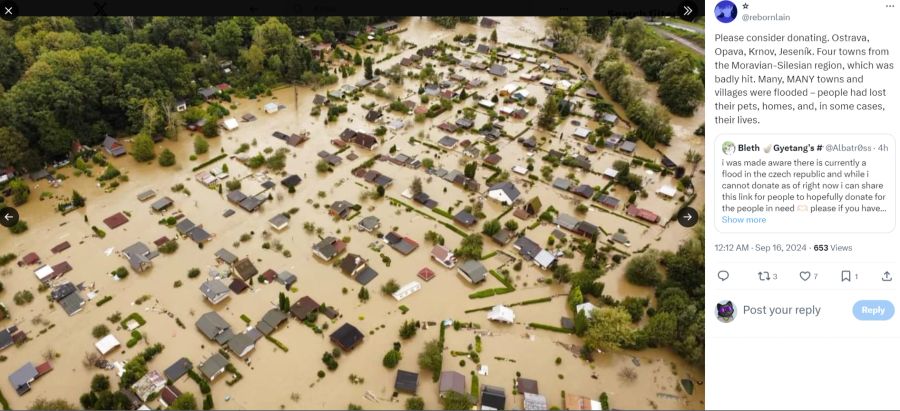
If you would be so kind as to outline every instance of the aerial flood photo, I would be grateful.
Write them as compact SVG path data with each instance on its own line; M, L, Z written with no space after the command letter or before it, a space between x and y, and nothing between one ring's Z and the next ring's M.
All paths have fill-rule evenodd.
M704 221L690 227L678 223L677 211L704 203L704 23L660 17L330 17L24 17L0 23L0 206L6 219L0 238L0 401L5 409L454 409L518 410L704 409Z

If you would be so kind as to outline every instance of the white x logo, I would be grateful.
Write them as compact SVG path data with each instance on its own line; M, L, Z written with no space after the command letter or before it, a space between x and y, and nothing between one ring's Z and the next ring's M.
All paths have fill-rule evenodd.
M5 11L4 12L5 15L12 15L12 7L4 7Z

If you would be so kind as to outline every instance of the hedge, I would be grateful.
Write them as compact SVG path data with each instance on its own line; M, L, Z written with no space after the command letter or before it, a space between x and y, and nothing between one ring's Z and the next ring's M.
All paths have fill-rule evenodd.
M130 320L134 320L140 325L138 326L142 326L146 324L146 322L140 314L135 312L131 314L122 320L120 323L123 329L127 329L127 324Z
M97 305L98 307L103 305L110 301L113 297L114 296L106 295L108 296L104 296L101 300L98 300Z
M538 323L529 323L528 326L533 328L556 332L568 334L574 333L574 330L571 330L559 327Z
M193 171L197 171L216 162L221 160L226 157L227 157L227 154L223 153L207 161L196 166L191 170Z
M265 338L274 344L280 349L285 352L288 352L288 347L278 340L271 336L266 335Z

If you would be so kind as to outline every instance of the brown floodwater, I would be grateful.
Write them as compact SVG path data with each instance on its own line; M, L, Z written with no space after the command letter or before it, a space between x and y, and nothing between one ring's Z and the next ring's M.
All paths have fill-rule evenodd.
M389 409L403 406L391 400L396 371L382 367L381 358L398 339L398 328L405 319L437 322L448 319L479 323L484 334L481 360L490 370L479 382L506 388L509 407L521 407L521 396L511 399L514 375L536 379L551 405L562 406L561 390L594 398L607 391L613 408L703 408L703 384L690 397L676 386L683 377L703 382L704 372L664 349L597 354L594 364L580 360L566 348L581 343L574 336L526 328L529 321L557 325L561 316L569 316L564 295L546 303L516 308L516 325L496 325L485 319L485 312L465 314L466 309L565 294L565 287L537 283L549 275L526 264L521 272L512 272L518 291L485 299L467 299L473 290L502 286L492 277L476 288L462 281L456 273L432 263L424 236L429 229L441 233L450 249L459 245L461 237L439 223L443 218L427 211L431 219L383 200L362 200L360 194L373 188L349 171L375 154L354 148L340 154L343 158L354 151L360 158L338 165L332 173L316 173L317 152L337 150L330 142L346 127L373 130L375 126L366 122L362 102L388 103L367 93L335 123L325 124L323 115L310 117L313 96L331 90L287 87L257 100L235 99L234 118L252 112L259 119L210 140L209 152L190 162L193 134L180 129L177 140L158 144L175 152L178 165L164 170L155 163L138 165L129 155L110 161L130 178L108 194L91 177L70 177L58 189L35 183L30 201L18 210L31 229L22 235L0 237L1 249L21 255L33 250L49 265L68 260L75 269L63 279L92 288L99 298L113 296L102 308L91 302L72 318L38 294L32 267L15 267L3 280L6 297L26 288L36 294L35 302L19 307L4 297L13 317L4 324L18 324L33 340L5 351L0 373L6 376L27 361L38 363L48 350L55 352L54 371L35 382L31 392L20 398L6 385L3 390L13 409L26 407L39 397L64 398L72 402L89 389L90 375L113 372L86 368L81 363L86 353L94 351L91 328L107 323L124 346L106 357L113 361L127 361L147 345L143 342L130 349L123 348L130 335L105 320L115 312L139 312L148 322L141 329L149 343L163 342L167 348L148 366L160 372L183 355L197 364L217 350L192 325L199 315L215 309L236 329L243 328L242 314L256 321L278 302L279 284L259 285L212 307L197 290L209 269L217 267L213 252L224 247L240 257L250 257L260 272L288 270L298 275L297 292L287 292L292 301L306 295L337 308L343 316L332 324L321 315L318 322L333 329L348 321L367 334L362 346L339 358L339 368L319 380L322 353L333 348L326 338L294 320L273 335L290 349L284 353L269 341L260 340L247 365L231 359L245 378L231 387L219 378L211 385L216 408L342 408L353 402L366 408ZM286 170L304 178L293 195L279 185L261 211L251 214L239 209L228 219L221 214L232 207L222 195L195 182L192 167L222 152L231 154L243 143L253 144L249 154L288 146L271 136L273 132L309 131L311 139L288 153ZM174 229L157 224L162 215L151 213L148 202L140 203L135 196L149 188L172 198L176 204L164 216L180 212L215 235L202 249L184 239L176 253L155 258L152 269L116 281L108 273L128 263L115 252L139 240L149 244L161 236L175 237ZM368 287L372 299L363 305L356 297L360 285L313 257L309 248L319 239L302 228L305 221L322 228L322 235L349 236L348 251L362 255L380 275ZM411 135L434 143L445 134L435 126L457 118L458 104L452 111L418 124L407 115L408 128L385 135L380 153L395 145L398 152L433 158L440 167L461 170L465 158L460 148L444 153L410 142ZM621 228L630 236L633 251L647 245L672 251L691 231L674 225L647 227L593 208L583 218L612 232ZM395 179L386 194L397 199L418 175L441 209L460 209L480 196L418 171L379 162L373 168ZM473 32L485 38L490 30L465 24L452 31L439 29L427 19L406 18L401 39L423 46L452 38L454 34ZM409 257L385 247L379 252L367 247L378 240L374 234L356 231L355 223L368 214L380 217L382 233L395 229L421 244ZM542 36L545 19L533 17L500 18L499 39L530 46L534 38ZM474 331L447 329L444 368L468 374L475 369L474 362L450 355L474 343ZM690 134L703 118L702 110L690 119L672 119L677 132L671 147L661 148L677 161L692 144L702 149L702 141ZM574 216L577 200L541 182L522 192L525 198L537 197ZM438 327L431 327L403 343L400 369L417 371L416 358L426 341L438 337ZM606 292L615 297L652 295L652 290L626 283L619 265L605 275ZM42 192L67 197L74 188L87 197L87 207L64 216L55 211L57 199L37 200ZM423 289L399 303L378 290L390 278L402 284L418 279ZM499 141L502 169L525 164L529 155L517 142ZM362 204L362 213L350 221L334 221L325 210L336 199ZM231 175L242 179L245 190L259 185L257 174L229 157L206 170L227 164ZM667 216L679 207L675 201L656 198L654 184L639 204ZM429 408L439 408L436 383L423 371L418 392ZM274 234L266 221L275 214L297 207L287 230ZM519 80L517 75L494 81L486 73L461 72L487 80L482 95ZM546 149L578 145L568 136L575 127L568 123L559 130L568 135L563 141L540 132L534 134L547 138ZM110 231L100 220L117 212L129 212L130 222ZM600 173L620 155L603 152L589 156ZM539 111L534 107L526 120L506 120L507 133L518 134ZM555 227L544 223L526 234L542 245ZM482 209L488 218L497 218L506 208L487 199ZM588 185L606 185L600 176L574 171L575 177ZM387 87L393 95L408 94L419 85L408 78L405 85ZM426 265L438 274L431 282L420 281L415 274ZM261 107L272 100L288 107L275 114L266 114ZM291 257L261 247L277 238ZM186 379L175 383L182 390L200 394L196 383ZM54 256L48 249L65 240L73 247ZM413 51L405 51L375 67L388 68ZM630 382L618 376L623 368L633 368L638 377ZM497 256L484 262L490 268L499 268L506 260ZM532 83L527 88L541 100L547 93ZM199 278L189 279L186 271L194 266L204 272ZM92 236L91 224L107 232L103 240ZM173 193L169 188L181 182L191 193ZM491 172L481 167L476 177L483 184ZM363 77L361 70L341 83L353 83ZM500 248L485 240L485 254ZM139 306L132 303L144 294L152 297ZM570 171L559 167L553 176L565 177ZM623 200L630 194L618 187L615 194ZM365 380L359 384L350 383L351 373ZM475 120L478 126L487 118L482 111ZM535 171L541 169L540 155L535 155ZM250 241L240 242L241 234L251 234ZM521 176L510 174L522 189ZM410 309L405 315L399 311L401 303ZM73 168L64 168L61 173L72 176ZM383 262L380 253L390 258L390 266ZM176 318L185 324L186 330L176 326ZM580 259L566 262L578 268ZM269 173L277 184L282 176ZM94 176L103 170L94 165Z

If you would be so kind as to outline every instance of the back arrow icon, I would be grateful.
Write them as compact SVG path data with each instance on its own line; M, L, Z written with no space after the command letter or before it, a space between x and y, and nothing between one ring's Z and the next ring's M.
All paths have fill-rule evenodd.
M13 217L12 215L7 213L4 217L6 221L8 221L12 219Z

